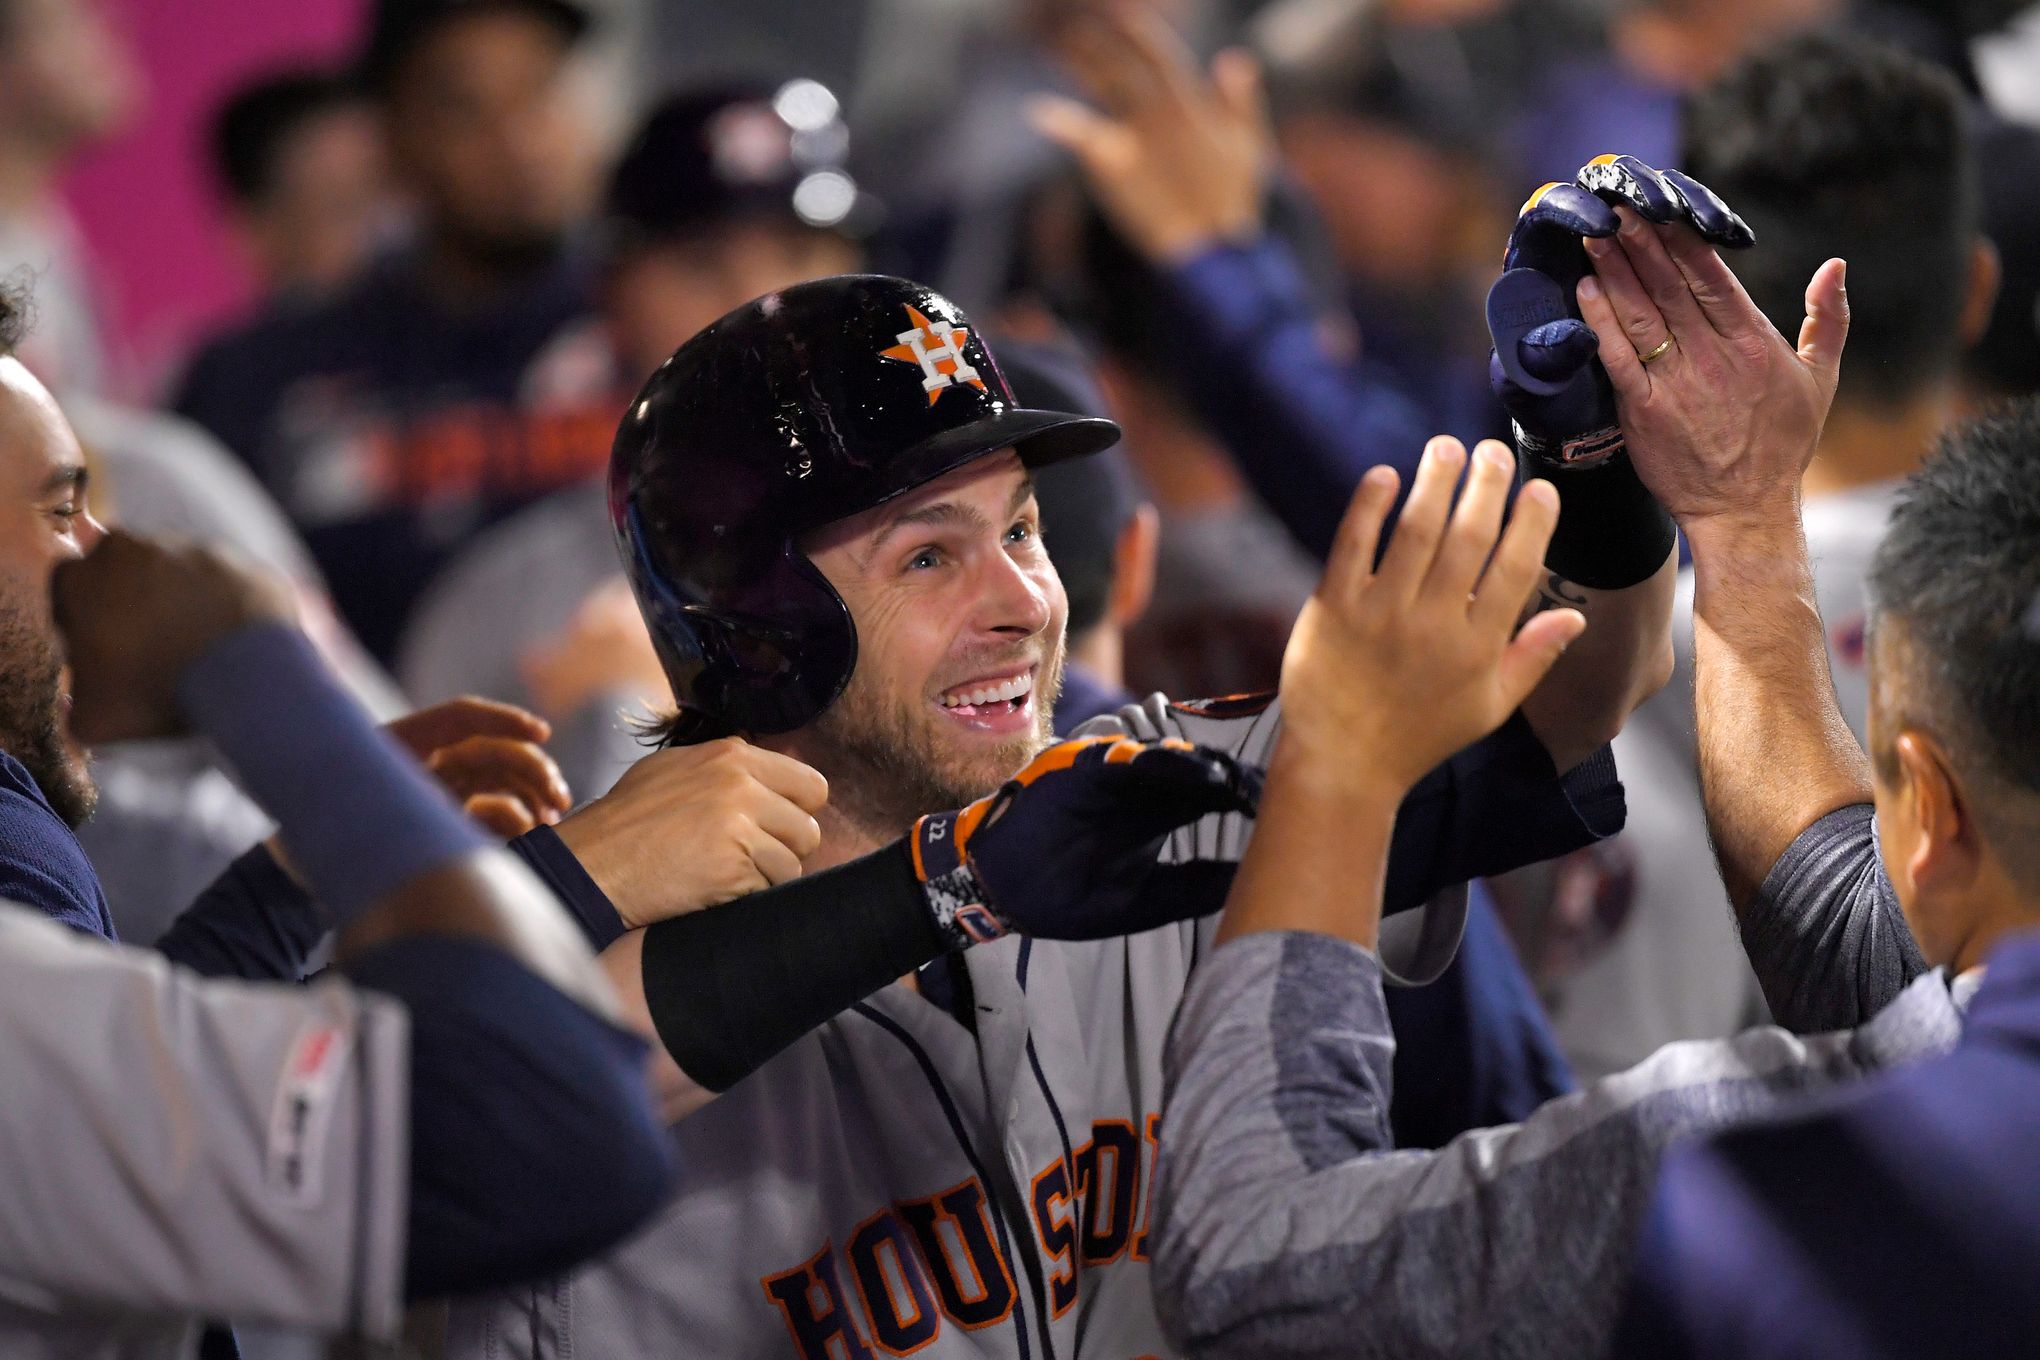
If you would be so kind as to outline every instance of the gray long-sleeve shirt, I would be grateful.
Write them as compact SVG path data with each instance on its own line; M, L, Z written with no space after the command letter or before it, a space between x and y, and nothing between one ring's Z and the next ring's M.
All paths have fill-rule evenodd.
M1638 1220L1668 1144L1777 1110L1799 1097L1952 1048L1974 979L1922 973L1876 856L1867 807L1823 818L1782 856L1744 927L1765 990L1795 1018L1877 1013L1858 1029L1805 1038L1776 1027L1668 1046L1643 1063L1543 1108L1522 1124L1468 1133L1438 1152L1392 1150L1387 1115L1393 1041L1374 955L1347 942L1309 933L1260 933L1221 946L1193 979L1170 1039L1154 1257L1159 1312L1172 1338L1189 1356L1594 1356L1607 1344Z

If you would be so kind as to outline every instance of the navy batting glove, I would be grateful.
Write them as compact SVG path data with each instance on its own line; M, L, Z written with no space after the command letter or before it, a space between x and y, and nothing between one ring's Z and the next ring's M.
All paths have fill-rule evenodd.
M1598 340L1577 309L1576 287L1592 267L1580 239L1613 236L1619 227L1614 205L1627 206L1652 223L1686 222L1713 245L1743 249L1755 241L1749 227L1712 191L1677 170L1659 172L1633 156L1600 156L1581 169L1575 184L1546 184L1525 204L1507 245L1503 273L1487 296L1487 315L1494 348L1490 363L1490 382L1513 420L1519 450L1532 472L1594 466L1623 450L1613 392L1598 356Z
M1173 738L1151 741L1091 736L1050 746L999 791L962 809L920 818L909 838L914 868L938 925L959 949L1016 932L1048 939L1091 940L1131 934L1207 913L1209 903L1144 892L1166 835L1214 813L1255 813L1261 775L1223 754Z

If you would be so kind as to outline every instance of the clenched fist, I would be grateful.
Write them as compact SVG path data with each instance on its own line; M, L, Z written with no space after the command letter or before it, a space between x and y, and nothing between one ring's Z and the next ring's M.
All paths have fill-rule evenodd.
M816 818L826 804L829 789L822 775L798 761L733 738L657 751L634 765L609 793L559 824L557 834L610 899L627 927L632 928L730 900L799 876L804 858L817 850L822 836Z

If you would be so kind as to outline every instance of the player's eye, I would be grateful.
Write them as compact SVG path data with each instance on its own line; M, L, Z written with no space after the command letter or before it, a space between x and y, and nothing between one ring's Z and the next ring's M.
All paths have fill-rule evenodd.
M939 550L930 545L917 550L907 561L907 569L911 571L929 570L940 564L941 555Z
M1017 521L1006 533L1006 543L1023 543L1035 540L1038 534L1036 527L1028 520Z

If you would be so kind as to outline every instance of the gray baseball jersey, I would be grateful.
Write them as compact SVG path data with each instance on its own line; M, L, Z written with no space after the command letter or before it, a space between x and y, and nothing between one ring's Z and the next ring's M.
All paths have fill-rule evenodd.
M646 1232L605 1260L547 1285L453 1307L448 1354L465 1360L536 1357L624 1360L685 1356L862 1360L881 1355L1124 1360L1170 1353L1152 1307L1148 1242L1150 1190L1160 1136L1163 1041L1188 979L1216 924L1212 918L1124 938L1077 944L1008 939L967 953L972 1028L902 985L890 987L812 1033L675 1129L683 1191ZM1176 735L1264 764L1280 722L1267 702L1176 708L1157 698L1085 728ZM1390 967L1407 979L1433 977L1455 950L1465 905L1463 887L1389 922L1382 947ZM1172 837L1163 863L1236 861L1251 823L1230 815L1211 818ZM1545 758L1543 788L1557 789Z
M12 1360L177 1360L195 1350L196 1317L217 1317L390 1338L399 1325L408 1170L408 1019L401 1005L331 981L303 988L196 979L153 955L81 937L12 904L0 904L0 1196L0 1352Z

